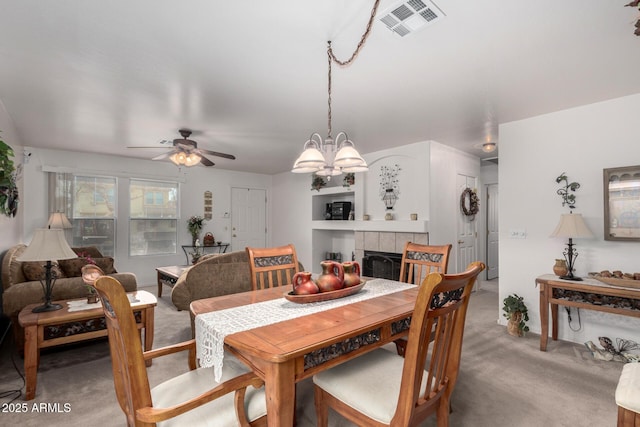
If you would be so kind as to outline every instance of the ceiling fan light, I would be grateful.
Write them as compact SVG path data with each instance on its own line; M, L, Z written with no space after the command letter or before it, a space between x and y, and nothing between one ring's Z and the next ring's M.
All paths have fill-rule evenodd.
M489 153L495 151L496 147L496 143L494 142L487 142L482 144L482 151Z
M180 166L181 164L178 157L178 153L173 153L169 158L175 165Z
M186 155L184 164L187 166L194 166L198 164L201 160L202 157L196 153L191 153L187 155Z

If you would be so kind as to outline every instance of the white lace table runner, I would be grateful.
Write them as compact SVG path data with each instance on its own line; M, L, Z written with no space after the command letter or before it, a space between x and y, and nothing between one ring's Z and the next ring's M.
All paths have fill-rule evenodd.
M361 291L351 296L327 301L303 304L294 303L283 298L201 314L195 317L195 326L197 349L197 356L202 367L213 367L216 381L221 378L224 352L224 339L227 335L303 316L357 302L415 287L414 285L383 279L374 279L368 281Z
M73 312L92 309L101 307L100 301L93 303L88 303L86 298L82 300L75 300L67 301L68 308L68 312ZM135 299L133 295L127 294L130 304L133 304L140 301L139 299Z

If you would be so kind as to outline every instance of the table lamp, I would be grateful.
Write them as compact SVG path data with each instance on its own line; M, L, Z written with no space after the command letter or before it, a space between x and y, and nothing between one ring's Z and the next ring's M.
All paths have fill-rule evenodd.
M593 237L592 232L587 227L581 214L576 214L571 213L567 214L562 214L560 221L550 237L564 237L568 238L567 248L563 253L564 256L567 262L568 273L564 276L559 277L562 279L577 281L581 281L582 279L573 275L574 265L575 260L578 256L578 252L574 250L572 238L588 238Z
M61 212L55 212L50 215L48 222L48 228L57 229L65 229L74 228L70 222L65 214Z
M36 313L43 312L54 311L62 308L61 304L51 304L52 292L56 278L52 270L53 265L51 260L71 259L76 258L77 254L70 248L65 238L63 228L51 228L49 229L36 229L31 242L22 254L16 259L19 261L46 261L45 267L45 282L41 282L43 289L45 298L45 302L42 306L35 307L32 311Z

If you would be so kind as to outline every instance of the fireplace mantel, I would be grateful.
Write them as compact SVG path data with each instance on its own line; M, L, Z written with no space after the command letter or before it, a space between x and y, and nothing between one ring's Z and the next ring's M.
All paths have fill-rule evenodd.
M372 231L395 232L420 233L428 233L428 221L418 220L371 220L367 221L357 220L353 221L331 220L318 220L312 222L312 228L318 230L333 230L356 231Z

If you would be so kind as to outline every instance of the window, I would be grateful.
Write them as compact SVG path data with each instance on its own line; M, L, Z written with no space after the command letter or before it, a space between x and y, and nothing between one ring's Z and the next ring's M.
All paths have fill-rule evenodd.
M175 254L177 245L178 191L178 184L174 182L166 182L130 179L130 224L129 243L131 256L165 254Z
M115 240L115 230L117 190L116 178L108 177L74 176L70 190L71 210L71 218L73 226L72 235L72 246L76 247L87 246L96 246L104 256L114 256Z

